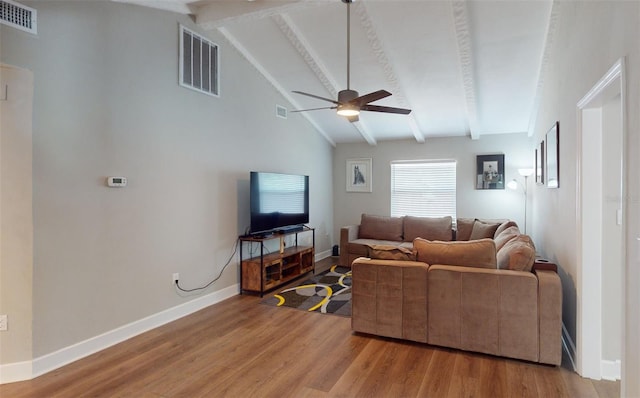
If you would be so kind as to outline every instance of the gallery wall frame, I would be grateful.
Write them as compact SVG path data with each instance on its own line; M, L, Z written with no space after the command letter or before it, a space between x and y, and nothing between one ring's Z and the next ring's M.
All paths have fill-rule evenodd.
M560 161L559 156L559 123L557 120L546 134L545 141L546 178L546 184L548 188L559 188L559 165Z
M538 146L535 150L535 180L536 184L540 185L544 185L545 181L545 158L544 154L545 144L544 138L538 145Z
M476 181L476 189L482 190L487 189L505 189L504 166L504 154L496 154L494 155L477 155L476 164L477 162Z
M372 192L372 158L360 158L358 159L347 159L346 164L346 192Z

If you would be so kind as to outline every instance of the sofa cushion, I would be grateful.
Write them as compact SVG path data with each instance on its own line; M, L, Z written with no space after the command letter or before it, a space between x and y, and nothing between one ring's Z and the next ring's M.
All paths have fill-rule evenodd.
M517 226L510 226L502 231L501 233L495 236L494 241L496 246L496 250L499 251L505 244L519 235L521 234Z
M414 250L416 253L416 260L431 265L447 265L462 266L497 269L496 252L495 245L493 239L485 239L470 241L453 241L449 242L437 241L430 241L419 238L414 239Z
M404 216L404 241L412 241L418 237L430 240L450 241L452 238L452 219L450 216L438 218L432 217L424 217Z
M498 223L487 223L479 220L475 220L469 240L475 240L480 239L489 238L493 239L495 235L496 230L501 225Z
M359 230L359 238L368 239L378 239L394 241L403 241L403 217L389 217L372 215L362 214Z
M374 259L396 260L407 261L415 261L416 257L414 253L411 249L405 247L393 245L379 245L375 245L369 246L368 251L368 257Z
M471 234L475 220L475 218L457 218L456 227L456 240L461 241L468 241L471 235Z
M497 256L498 268L519 271L531 271L533 265L535 261L535 247L531 238L527 235L519 235L510 240L498 251Z

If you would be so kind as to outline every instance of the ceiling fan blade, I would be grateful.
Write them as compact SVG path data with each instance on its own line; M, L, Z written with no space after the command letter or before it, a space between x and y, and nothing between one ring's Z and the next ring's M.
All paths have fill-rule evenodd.
M293 91L293 93L295 93L311 97L322 100L334 103L335 104L339 105L340 103L332 99L326 98L311 94L299 91Z
M319 110L331 109L335 109L338 107L334 106L332 107L326 107L314 108L298 110L293 110L289 112L293 113L298 112L312 111Z
M372 105L364 105L360 107L361 112L362 111L369 111L389 113L404 114L408 114L412 111L410 109L398 108L384 106Z
M387 97L392 95L391 93L385 90L380 90L373 92L359 97L351 101L359 103L361 106Z

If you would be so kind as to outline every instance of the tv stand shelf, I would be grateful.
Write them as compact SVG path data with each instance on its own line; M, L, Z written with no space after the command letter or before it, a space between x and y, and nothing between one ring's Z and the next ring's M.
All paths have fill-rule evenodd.
M309 272L313 272L315 267L315 228L304 227L303 229L266 236L240 236L240 265L241 293L245 291L258 292L261 296L266 292L283 285ZM260 247L260 255L243 260L243 245L257 243ZM298 246L298 233L312 232L312 246ZM280 239L280 251L265 253L265 241ZM295 234L295 244L284 249L284 238Z

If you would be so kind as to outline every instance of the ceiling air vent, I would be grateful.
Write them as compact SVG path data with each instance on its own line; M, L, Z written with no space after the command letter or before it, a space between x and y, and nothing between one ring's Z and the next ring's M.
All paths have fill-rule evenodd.
M10 0L0 0L0 23L25 31L30 33L37 34L37 10L31 8Z

